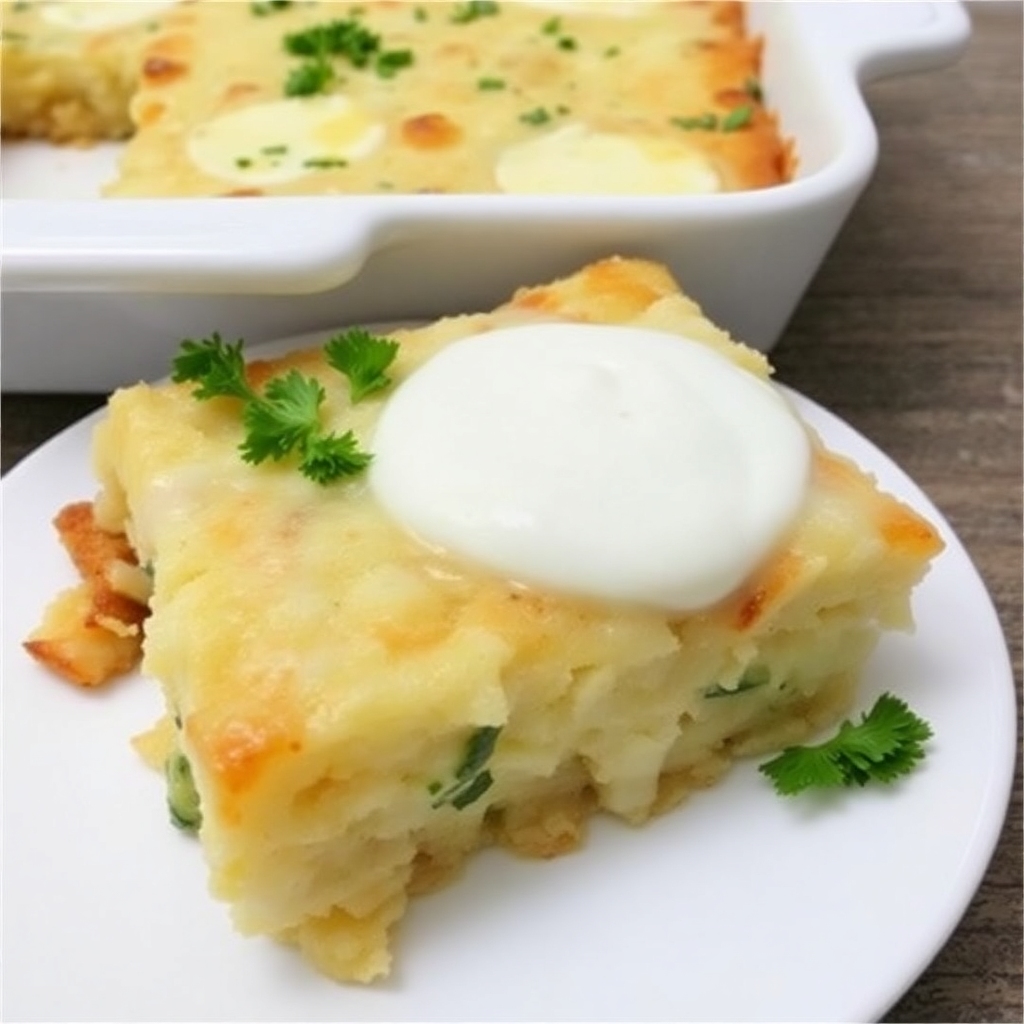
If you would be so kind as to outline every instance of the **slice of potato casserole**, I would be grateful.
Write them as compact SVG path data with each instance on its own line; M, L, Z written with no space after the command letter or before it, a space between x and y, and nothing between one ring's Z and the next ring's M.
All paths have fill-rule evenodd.
M147 744L159 747L159 733L171 736L171 784L188 797L174 802L180 817L195 822L215 893L229 903L237 928L297 945L321 971L337 979L367 981L388 973L391 933L411 896L449 880L466 856L485 843L549 858L578 848L590 815L602 809L637 825L716 781L736 758L798 742L850 709L861 669L882 628L910 628L910 591L942 546L935 530L847 460L828 452L767 382L769 367L762 356L732 341L685 296L661 266L628 258L598 261L570 277L521 291L491 313L460 316L390 335L399 344L391 386L353 404L346 381L312 348L248 365L254 389L293 370L318 378L326 394L324 409L332 430L354 432L377 459L368 473L324 486L275 461L252 465L240 458L241 414L230 396L197 401L189 384L137 385L115 393L95 435L95 465L103 488L93 506L98 530L126 537L152 580L142 671L160 681L169 717ZM513 388L525 411L592 387L616 422L632 413L603 352L587 378L560 378L554 345L583 325L585 347L607 343L656 347L655 362L668 367L677 346L697 362L732 376L794 425L785 442L808 459L786 491L781 524L736 576L693 599L665 585L650 601L640 593L616 596L619 577L597 572L643 532L639 522L608 520L612 541L598 549L581 540L581 573L594 579L566 589L491 568L491 547L469 557L416 520L411 529L388 480L400 407L430 375L480 351L479 338L501 340L504 354L552 337L550 365L533 366L535 385ZM643 492L645 477L670 473L674 451L699 463L708 451L703 436L671 450L666 465L616 459L613 435L591 439L605 456L601 480L609 509ZM443 449L431 433L446 409L426 407L414 420L431 437L425 487L441 478L440 501L456 488L490 486L491 477L446 475L459 453ZM713 529L692 546L695 558L733 532L732 513L777 497L769 491L716 512ZM734 465L731 445L715 450L709 482L735 474L753 486L762 467ZM60 649L67 622L42 629L29 648L65 672L47 650ZM654 548L658 583L677 571L673 536ZM474 531L487 498L456 500L461 530ZM463 430L474 393L461 395L444 429ZM593 472L556 464L555 476L595 486ZM544 445L523 439L526 472L545 458ZM569 522L566 547L588 531L590 510ZM486 436L501 429L501 409L476 421ZM686 533L687 503L704 495L680 496L677 533ZM517 539L522 524L509 512L498 526ZM515 488L499 496L502 509L518 508Z
M75 0L71 2L48 2L44 0L4 0L0 5L0 98L3 134L8 137L44 138L57 143L86 143L127 138L134 130L128 107L139 83L143 49L161 28L161 18L174 7L174 0Z

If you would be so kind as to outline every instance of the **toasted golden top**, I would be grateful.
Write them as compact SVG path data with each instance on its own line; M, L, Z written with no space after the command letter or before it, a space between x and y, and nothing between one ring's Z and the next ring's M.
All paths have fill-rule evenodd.
M782 182L791 174L791 152L762 102L759 86L761 43L745 34L742 4L732 2L456 3L399 2L254 4L199 1L172 12L143 56L140 87L131 107L138 130L111 195L231 195L408 192L513 192L678 193L760 188Z
M242 427L235 399L195 400L188 385L137 386L115 393L95 441L96 464L105 489L97 509L108 529L127 528L141 560L155 565L153 615L148 626L146 668L163 682L184 723L190 749L219 780L226 815L240 813L238 801L259 784L267 764L303 750L307 769L327 743L361 761L395 747L395 728L414 749L418 734L504 721L515 692L596 664L627 672L634 658L671 654L680 646L727 660L708 669L725 677L742 669L742 650L790 607L839 600L868 567L900 579L917 576L942 544L933 529L844 459L817 448L807 503L784 546L723 602L700 613L678 617L643 608L610 606L523 588L474 569L412 537L382 512L362 478L320 487L284 464L247 465L238 456ZM769 373L764 357L735 343L706 320L661 267L640 261L608 259L559 282L520 290L509 303L490 313L448 318L424 328L394 332L402 347L391 372L398 382L451 341L480 331L537 319L587 320L655 327L701 340L759 376ZM320 350L306 350L250 365L249 378L256 386L291 367L320 378L327 392L326 417L337 432L352 429L372 449L373 428L386 396L350 404L345 379L325 366ZM883 609L892 624L902 624L903 606ZM413 700L418 713L402 716Z

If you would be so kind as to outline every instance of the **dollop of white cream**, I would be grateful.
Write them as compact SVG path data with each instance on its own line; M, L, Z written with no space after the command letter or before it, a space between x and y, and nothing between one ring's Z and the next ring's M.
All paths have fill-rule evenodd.
M175 5L175 0L121 0L117 2L110 0L76 0L71 1L40 4L41 17L53 24L65 28L85 32L115 28L152 17Z
M385 139L386 129L382 122L370 116L363 107L340 93L308 97L294 97L242 107L198 125L189 136L187 150L193 164L211 176L248 186L274 185L296 180L317 170L346 164L367 157L377 149Z
M495 179L500 189L507 193L622 194L641 195L668 194L705 194L721 191L721 180L710 161L682 139L644 135L633 137L619 133L595 131L583 123L574 123L509 146L498 157L495 167Z
M613 601L633 602L680 612L708 607L738 587L779 541L801 506L809 473L810 445L806 430L780 391L699 342L649 329L562 323L546 323L495 330L452 343L402 383L385 406L374 437L370 485L385 509L420 538L525 585Z

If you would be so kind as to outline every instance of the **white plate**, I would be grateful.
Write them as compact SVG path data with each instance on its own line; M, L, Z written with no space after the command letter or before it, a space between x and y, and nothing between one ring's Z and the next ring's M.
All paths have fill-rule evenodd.
M637 830L601 818L584 850L552 862L528 862L494 849L475 857L462 879L442 892L416 901L398 933L394 977L375 987L338 986L313 972L294 952L265 939L244 939L231 930L226 908L208 897L198 846L167 824L162 779L142 766L127 742L159 712L156 686L129 679L102 693L83 693L48 676L23 653L19 642L36 623L47 600L74 577L49 523L65 502L93 496L87 451L93 416L45 444L4 479L4 830L4 1019L42 1021L482 1021L486 1020L863 1021L878 1019L923 970L956 925L985 871L1006 811L1015 754L1015 702L1008 655L990 600L963 547L926 497L892 462L844 423L805 399L792 397L830 445L849 454L940 525L948 546L915 596L918 633L885 638L869 666L861 706L890 689L930 721L936 734L923 768L890 790L863 790L826 798L780 799L749 762L680 810Z

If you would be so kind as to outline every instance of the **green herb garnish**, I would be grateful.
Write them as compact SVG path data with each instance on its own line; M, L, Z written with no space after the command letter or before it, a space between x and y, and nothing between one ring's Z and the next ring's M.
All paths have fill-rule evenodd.
M743 105L735 108L720 118L716 113L710 111L694 116L683 116L670 118L670 122L677 127L686 130L696 130L732 132L747 126L751 122L754 112L753 107L749 105Z
M477 88L482 91L499 91L506 89L506 83L504 79L493 77L481 77L477 82Z
M792 795L811 788L823 788L863 786L872 781L887 784L910 772L925 755L924 744L933 734L930 725L910 711L903 701L887 693L882 695L857 724L845 720L833 738L818 745L789 747L776 757L760 766L759 770L771 780L777 792L783 795Z
M385 371L392 363L400 346L395 341L373 335L361 328L353 328L339 334L328 340L324 347L326 358L329 364L348 378L352 403L356 403L368 395L387 387L391 382Z
M269 459L278 461L293 453L298 455L300 473L323 485L360 472L369 465L372 456L361 449L353 433L349 431L340 436L325 432L320 423L319 411L326 396L323 386L314 377L308 377L293 369L283 376L272 378L261 394L252 388L246 377L241 340L234 345L225 343L216 332L202 341L185 340L173 365L172 381L197 383L192 395L203 401L217 397L230 397L243 401L242 419L246 434L238 447L243 460L257 465Z
M236 167L240 169L247 169L251 167L253 163L252 159L247 157L238 157L235 161Z
M321 58L304 62L291 70L288 75L284 88L285 95L290 97L314 95L323 91L334 78L334 71L330 64Z
M348 166L348 161L344 159L331 157L312 157L304 160L302 166L307 168L316 169L324 169L343 168Z
M743 87L743 91L757 103L761 103L764 98L763 88L759 80L752 77L746 80Z
M257 0L257 2L250 3L250 9L253 14L257 16L266 16L272 13L286 9L292 5L293 0Z
M527 124L538 126L547 123L551 120L551 116L545 107L538 107L520 115L519 120Z
M474 731L467 743L461 760L456 769L454 781L446 786L434 781L427 788L433 798L431 806L436 809L448 803L457 810L464 809L482 796L493 785L493 778L489 770L484 768L494 751L501 730L500 726L485 726Z
M735 108L722 118L721 125L722 132L730 132L738 130L749 125L752 119L754 111L752 106L748 105L743 105Z
M716 114L712 112L707 112L699 115L683 117L674 117L670 119L671 123L677 127L687 130L715 130L718 126L718 118Z
M555 16L544 22L541 27L541 32L546 35L553 36L560 36L557 40L557 45L564 50L575 50L577 47L577 42L573 37L561 35L562 27L562 18Z
M195 382L199 386L192 392L195 398L203 400L219 397L232 397L249 400L254 394L245 377L245 366L241 339L234 345L224 343L215 331L211 337L198 342L188 339L182 342L181 349L173 364L172 380L176 382Z
M770 680L770 673L766 666L760 665L748 667L734 687L728 688L716 684L705 690L703 694L705 698L717 698L737 695L767 685Z
M458 24L466 24L484 17L497 15L500 11L499 4L493 0L470 0L457 5L450 18L451 22Z
M400 69L410 66L414 63L414 53L408 49L382 52L376 58L374 66L377 74L383 78L392 78Z
M294 56L306 57L306 61L290 73L285 84L285 94L291 96L313 95L324 90L336 77L332 60L345 60L356 68L363 69L371 66L381 78L392 78L399 70L414 64L414 54L410 49L382 51L380 36L356 21L354 8L350 17L320 24L285 36L283 44L286 51Z
M284 47L288 53L297 56L322 58L328 56L343 57L359 68L365 67L371 58L380 48L380 37L351 17L316 25L302 31L288 34L284 37Z
M190 765L186 757L179 753L173 753L165 763L165 777L167 785L167 803L172 823L182 831L197 832L202 824L202 817L199 797L194 781Z

